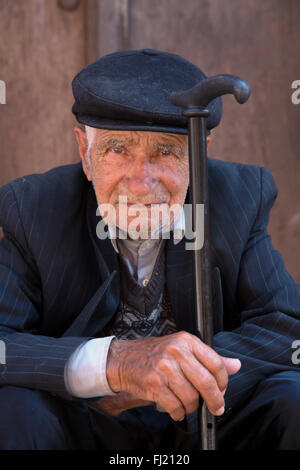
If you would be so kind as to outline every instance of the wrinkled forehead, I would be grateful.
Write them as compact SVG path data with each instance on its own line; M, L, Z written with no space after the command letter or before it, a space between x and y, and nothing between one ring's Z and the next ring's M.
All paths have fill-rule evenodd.
M97 144L106 143L110 141L115 142L125 143L129 145L141 145L145 144L168 143L173 144L184 147L188 144L188 137L185 135L170 133L159 132L143 131L130 131L116 130L96 129L95 136L95 140Z

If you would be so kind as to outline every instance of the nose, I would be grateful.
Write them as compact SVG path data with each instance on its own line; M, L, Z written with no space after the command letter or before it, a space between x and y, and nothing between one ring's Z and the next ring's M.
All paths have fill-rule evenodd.
M154 173L153 165L152 165L146 160L142 160L144 161L135 162L129 170L127 175L125 176L124 181L128 190L133 194L140 196L146 195L152 192L157 184L158 179Z

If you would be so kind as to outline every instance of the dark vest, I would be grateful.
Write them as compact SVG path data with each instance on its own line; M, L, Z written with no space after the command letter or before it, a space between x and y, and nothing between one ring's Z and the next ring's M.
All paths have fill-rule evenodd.
M135 339L150 336L161 336L170 334L178 331L172 312L167 290L165 270L165 243L163 242L160 248L151 277L148 283L145 287L138 284L137 280L130 274L127 265L119 255L121 290L121 295L118 310L112 319L102 332L103 336L109 336L114 335L119 339Z

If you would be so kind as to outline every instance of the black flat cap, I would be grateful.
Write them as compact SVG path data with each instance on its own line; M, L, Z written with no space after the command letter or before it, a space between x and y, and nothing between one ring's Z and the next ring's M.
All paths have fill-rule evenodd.
M173 91L189 89L207 77L198 67L178 55L151 49L120 51L102 57L87 66L77 74L72 83L73 92L75 100L72 111L79 122L92 127L105 129L157 131L187 134L187 121L182 115L182 109L171 104L170 96ZM220 123L222 112L222 102L220 97L209 104L210 114L207 123L208 130L215 127Z

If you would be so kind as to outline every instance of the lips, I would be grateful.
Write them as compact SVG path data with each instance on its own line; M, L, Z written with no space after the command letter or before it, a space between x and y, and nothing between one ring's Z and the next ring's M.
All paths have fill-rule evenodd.
M148 204L140 203L127 203L127 205L132 206L132 205L143 206L149 207L153 204L156 204L154 203L146 203Z
M165 204L163 203L146 203L148 204L143 203L139 203L135 202L137 203L128 203L124 204L124 203L118 205L131 206L137 206L150 208L151 206Z

